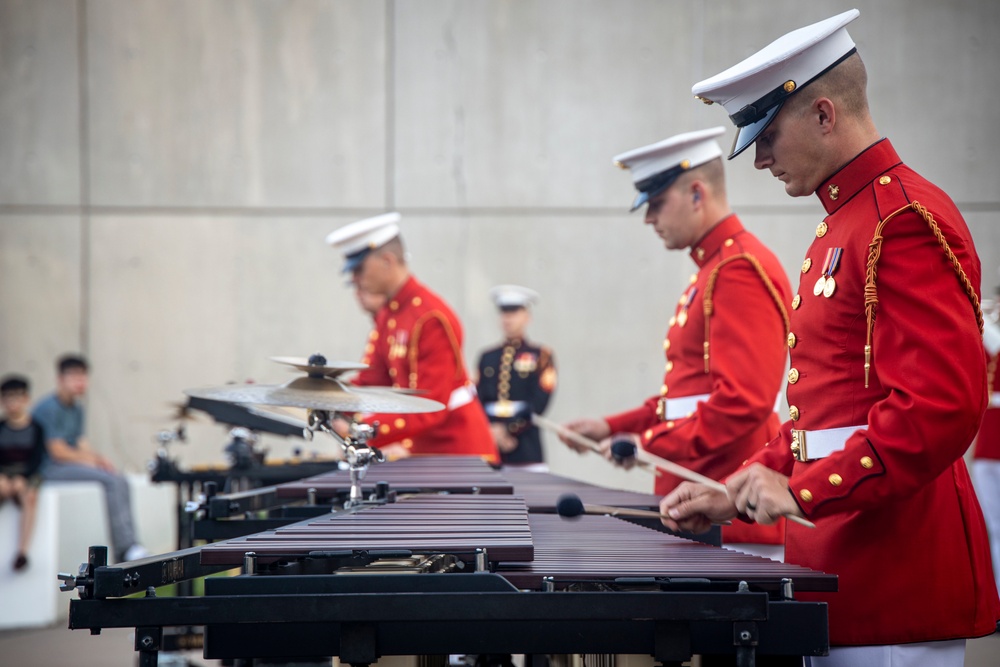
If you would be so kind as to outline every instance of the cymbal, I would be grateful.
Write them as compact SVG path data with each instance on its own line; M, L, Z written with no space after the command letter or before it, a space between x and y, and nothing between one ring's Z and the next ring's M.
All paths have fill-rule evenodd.
M306 428L308 424L308 414L306 409L294 407L288 407L269 405L254 405L247 406L247 410L251 413L259 416L272 419L301 428Z
M213 400L200 397L190 396L188 401L192 409L200 411L212 417L213 421L232 427L243 427L256 432L261 432L284 436L302 437L302 425L276 419L269 415L261 414L254 410L250 406L221 400Z
M309 363L310 359L305 357L270 357L271 361L291 366L301 371L311 374L321 374L326 377L335 378L347 372L363 370L369 367L368 365L355 362L343 362L339 361L331 362L327 362L323 359L323 364L319 365L312 365Z
M154 423L184 422L197 421L202 422L206 421L204 417L198 413L192 410L187 401L183 402L165 402L164 404L167 409L162 414L156 415L144 414L137 417L143 423Z
M281 385L245 384L186 389L183 393L193 397L243 404L265 405L320 410L350 412L422 413L442 410L445 406L440 402L412 395L387 387L357 387L332 378L300 377Z

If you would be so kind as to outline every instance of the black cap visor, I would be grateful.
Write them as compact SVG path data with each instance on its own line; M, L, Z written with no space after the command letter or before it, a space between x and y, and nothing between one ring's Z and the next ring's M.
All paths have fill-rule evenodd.
M757 121L738 128L734 141L732 149L728 159L732 159L741 153L753 143L768 126L773 120L783 105L783 102L766 111L762 117Z
M629 212L633 212L645 204L650 200L667 190L680 175L690 167L685 160L684 163L645 179L636 184L639 193L634 200Z
M342 270L342 273L352 273L359 269L366 257L372 252L372 248L366 248L362 250L345 257L345 264Z

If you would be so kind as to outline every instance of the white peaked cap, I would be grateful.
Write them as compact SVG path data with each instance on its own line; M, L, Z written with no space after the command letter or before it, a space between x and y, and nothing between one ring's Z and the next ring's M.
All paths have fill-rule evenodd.
M787 98L855 52L855 44L845 27L861 14L856 8L835 16L788 33L736 65L710 78L697 83L692 88L692 93L707 103L721 104L739 129L729 158L733 158L754 142L774 118Z
M492 287L489 293L490 297L498 308L511 307L527 307L537 302L539 298L538 292L528 288L516 285L505 284Z
M725 127L719 127L679 134L665 140L620 154L614 158L614 163L621 168L630 170L633 181L639 194L633 202L631 210L635 210L665 190L684 172L704 164L721 156L723 152L715 139L725 133Z
M399 222L402 216L397 212L390 212L354 222L339 228L327 235L326 242L342 252L347 262L344 271L351 271L360 264L368 253L386 244L400 234Z

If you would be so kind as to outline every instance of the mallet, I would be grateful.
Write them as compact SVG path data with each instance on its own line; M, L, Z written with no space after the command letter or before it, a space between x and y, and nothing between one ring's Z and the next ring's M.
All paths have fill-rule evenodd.
M662 469L685 480L703 484L728 495L728 492L724 484L675 463L652 454L640 448L635 448L635 455L637 462ZM560 425L536 415L532 417L538 425L552 430L586 446L599 450L599 444L592 440L565 428ZM815 528L815 524L801 517L794 515L784 515L786 519L806 527ZM623 448L619 443L619 455L623 454Z

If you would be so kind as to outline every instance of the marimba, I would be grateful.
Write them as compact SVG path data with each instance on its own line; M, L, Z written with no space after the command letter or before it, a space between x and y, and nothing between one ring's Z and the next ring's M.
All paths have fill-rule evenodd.
M757 655L794 661L829 650L826 604L796 600L797 591L835 591L837 577L702 544L615 517L586 515L570 521L552 514L557 497L570 488L589 503L656 509L657 496L604 489L548 474L493 469L477 460L427 457L373 467L365 483L372 502L345 510L316 501L341 499L351 486L346 474L333 472L265 490L257 497L282 508L274 527L199 547L108 567L105 548L92 548L86 572L71 582L82 595L70 604L70 628L134 627L141 664L155 664L165 627L203 625L205 658L301 659L336 655L342 662L367 666L383 656L462 654L645 654L665 664L678 664L696 654L730 655L740 664L752 664ZM203 597L155 597L155 586L237 568L239 575L206 578ZM216 498L216 521L239 524L248 498ZM147 598L123 597L148 589ZM221 519L225 503L232 518Z

